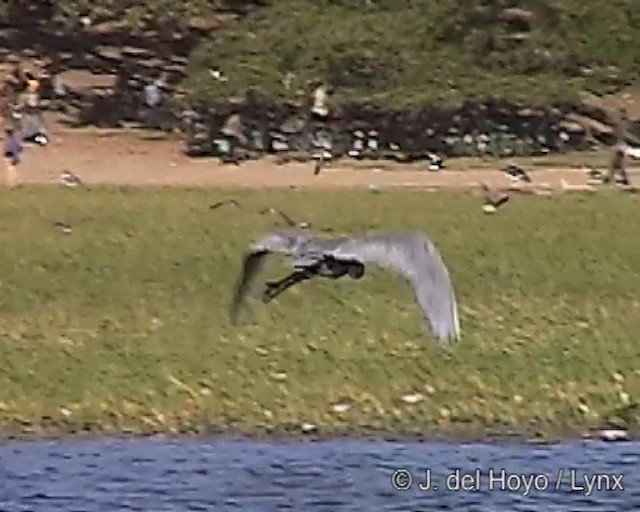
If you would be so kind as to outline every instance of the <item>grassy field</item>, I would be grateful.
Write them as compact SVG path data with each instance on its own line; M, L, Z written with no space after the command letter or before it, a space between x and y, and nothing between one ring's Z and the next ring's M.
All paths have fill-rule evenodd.
M317 429L320 434L384 432L398 434L467 433L484 436L490 430L548 434L585 430L613 420L632 426L639 424L636 403L640 389L640 348L635 337L640 330L640 242L635 221L639 198L625 194L549 197L517 197L496 216L482 216L477 196L411 191L340 191L330 192L248 191L235 193L245 208L209 211L208 204L228 196L219 191L94 189L87 192L42 188L26 188L0 192L0 418L2 434L64 434L74 432L130 433L177 432L291 433ZM396 275L378 270L359 282L307 282L266 306L255 300L242 317L243 325L233 330L227 319L228 303L246 244L257 234L273 225L274 219L254 213L264 206L277 204L293 216L339 232L400 228L424 230L437 242L450 268L461 304L462 342L443 348L424 335L422 319L409 288ZM51 225L55 220L71 223L74 232L65 235ZM282 263L274 259L266 274L277 275L284 271Z

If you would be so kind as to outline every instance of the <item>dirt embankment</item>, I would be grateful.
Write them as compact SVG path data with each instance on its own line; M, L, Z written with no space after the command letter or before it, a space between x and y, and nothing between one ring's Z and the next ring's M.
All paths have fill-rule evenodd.
M497 167L505 162L496 162L496 168L466 166L457 170L455 161L451 162L448 169L435 173L426 171L426 165L412 165L372 163L366 167L347 160L333 163L318 176L313 176L313 163L292 163L280 165L270 158L246 162L238 166L221 164L217 159L196 159L185 157L180 139L176 137L158 138L143 132L71 130L53 124L49 126L52 136L50 145L46 147L28 147L18 168L21 183L53 183L64 169L79 174L87 184L195 186L226 187L336 187L399 186L464 188L477 186L482 182L497 187L509 187L509 180ZM563 183L576 186L587 184L585 172L565 166L546 169L536 169L533 173L534 185L543 188L562 189Z
M65 169L76 172L89 184L213 186L283 187L392 186L457 187L477 186L481 181L497 187L509 185L505 176L497 170L473 170L457 171L455 162L450 163L448 170L437 173L415 171L425 167L421 164L409 166L385 164L385 170L355 168L361 166L347 160L333 164L319 176L313 176L311 163L279 165L269 159L248 162L238 166L223 165L214 159L190 159L182 154L182 143L179 138L154 139L150 134L128 131L100 132L93 130L71 130L60 123L60 118L50 116L48 127L52 137L51 145L45 148L28 148L19 167L20 183L50 183ZM165 55L161 67L150 49L126 47L114 48L96 44L101 56L90 54L85 68L68 71L65 75L66 84L75 89L111 88L114 77L111 73L95 73L91 68L112 59L117 63L128 55L141 64L150 63L172 72L176 81L184 72L184 55ZM4 58L4 64L0 66L0 76L10 70L11 62L20 61L28 67L37 67L45 56L27 49L17 38L0 37L0 53ZM564 167L551 170L537 170L534 179L539 185L560 188L563 182L573 185L584 184L587 176ZM590 99L592 104L609 108L626 107L630 119L640 119L640 89L635 88L613 97ZM596 120L591 120L598 130L610 129Z

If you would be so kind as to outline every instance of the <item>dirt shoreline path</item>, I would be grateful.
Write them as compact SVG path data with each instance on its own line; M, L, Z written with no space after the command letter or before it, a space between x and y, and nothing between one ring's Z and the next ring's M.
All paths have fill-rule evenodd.
M318 176L313 176L313 163L290 163L278 166L271 158L247 162L239 166L221 164L217 159L195 159L186 157L182 152L182 144L179 139L155 139L146 133L116 131L106 132L53 129L51 144L45 148L28 147L18 168L19 182L25 184L40 184L55 183L62 170L69 170L77 174L89 185L154 186L168 186L234 188L280 188L285 187L308 188L373 187L476 188L483 182L493 187L504 188L511 184L501 171L484 168L461 170L450 169L435 173L417 170L408 166L384 164L386 170L355 168L346 161L333 163ZM564 167L533 171L534 182L532 188L562 191L563 186L578 187L586 185L586 174L580 170Z

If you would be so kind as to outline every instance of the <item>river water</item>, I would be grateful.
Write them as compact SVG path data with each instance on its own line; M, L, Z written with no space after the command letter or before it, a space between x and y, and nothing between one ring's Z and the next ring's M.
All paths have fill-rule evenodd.
M467 512L535 511L608 512L640 510L640 442L611 443L591 441L566 442L553 445L426 443L405 443L344 439L319 442L290 441L269 443L244 440L151 438L143 439L8 443L0 447L0 511L9 512L217 511L240 510L251 512L286 511L404 511L463 510ZM431 489L423 489L430 472Z

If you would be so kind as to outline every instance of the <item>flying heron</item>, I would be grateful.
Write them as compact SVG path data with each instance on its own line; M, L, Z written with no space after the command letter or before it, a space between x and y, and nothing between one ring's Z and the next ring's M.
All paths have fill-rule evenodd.
M441 257L433 243L422 234L393 234L369 233L361 236L332 238L309 235L298 230L277 230L264 235L251 245L248 253L244 256L242 272L236 284L230 310L231 323L236 325L238 312L253 280L264 263L266 256L276 252L293 258L294 271L280 280L267 282L262 297L263 303L268 303L287 289L298 283L318 276L336 280L347 275L354 279L363 278L367 265L372 264L396 270L412 285L416 299L425 316L428 325L441 342L460 339L460 332L457 302L449 273Z

